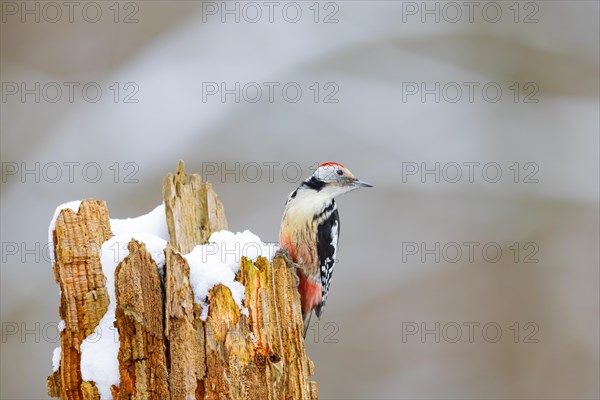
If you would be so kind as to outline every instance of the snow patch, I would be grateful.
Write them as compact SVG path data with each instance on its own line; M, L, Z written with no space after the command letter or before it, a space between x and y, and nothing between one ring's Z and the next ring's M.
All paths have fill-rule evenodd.
M195 301L202 306L201 320L206 321L209 309L207 298L209 291L218 284L222 284L228 287L231 291L233 299L244 315L248 315L248 309L242 305L242 300L244 299L245 287L234 279L239 271L242 255L255 262L259 255L271 259L278 247L274 244L262 242L259 237L248 230L238 233L222 230L211 235L207 244L197 246L188 254L184 256L190 266L190 279Z
M168 241L168 230L166 222L166 217L164 204L161 204L153 209L152 211L144 215L135 218L117 219L110 219L111 230L114 235L130 232L143 232L154 235Z
M58 370L60 365L61 357L61 346L59 346L55 348L53 352L52 361L53 372L59 371Z

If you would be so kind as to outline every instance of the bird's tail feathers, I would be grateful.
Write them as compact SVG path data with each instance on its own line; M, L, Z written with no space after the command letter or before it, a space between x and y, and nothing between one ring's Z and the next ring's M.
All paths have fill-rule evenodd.
M304 328L304 339L306 336L306 334L309 327L312 314L312 310L303 316Z

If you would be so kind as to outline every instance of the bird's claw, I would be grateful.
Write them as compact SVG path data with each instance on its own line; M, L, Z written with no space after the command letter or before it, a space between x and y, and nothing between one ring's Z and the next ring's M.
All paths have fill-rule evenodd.
M275 253L273 257L274 258L280 257L283 258L286 263L291 264L292 262L291 257L287 249L281 248L279 248Z
M293 261L289 253L286 249L280 248L275 252L274 257L275 258L280 257L285 261L287 265L291 267L293 275L295 279L295 284L293 285L297 288L300 282L300 278L298 276L297 270L299 267L299 265Z
M293 264L292 268L292 272L295 279L294 287L298 287L300 283L300 279L297 273L297 268L298 270L297 264Z

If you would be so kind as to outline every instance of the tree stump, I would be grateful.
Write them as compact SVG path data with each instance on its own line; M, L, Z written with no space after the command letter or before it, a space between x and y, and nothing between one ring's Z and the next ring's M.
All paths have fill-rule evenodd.
M292 272L283 259L277 258L272 261L260 256L255 263L242 257L238 279L245 287L244 306L250 311L248 316L242 314L226 286L216 285L207 296L210 307L206 321L200 319L202 307L195 303L189 275L190 267L182 255L188 253L197 245L206 243L211 233L227 227L223 206L209 183L202 183L198 174L187 177L181 161L175 174L168 174L163 181L163 193L169 242L165 250L164 278L159 274L157 266L143 244L133 240L129 243L129 255L116 267L115 275L116 313L115 325L119 335L119 386L110 388L114 399L301 399L312 400L318 397L317 383L309 380L314 368L305 351L300 301ZM95 383L82 381L80 365L80 344L96 327L106 311L110 302L100 261L101 245L112 236L106 204L102 201L84 200L77 213L67 209L60 212L53 235L55 254L54 274L61 290L60 315L67 327L61 332L62 355L59 367L47 380L48 392L51 398L93 400L100 399Z

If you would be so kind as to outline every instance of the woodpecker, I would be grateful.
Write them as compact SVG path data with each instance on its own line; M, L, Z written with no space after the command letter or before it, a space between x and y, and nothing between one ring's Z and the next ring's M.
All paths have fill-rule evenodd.
M280 248L278 254L284 257L296 270L304 323L304 336L308 327L313 310L319 319L322 315L328 294L337 253L340 223L338 212L334 198L340 195L362 187L371 187L373 186L358 179L343 165L333 162L327 162L319 166L311 177L302 182L299 187L290 194L287 200L281 223L279 236Z

